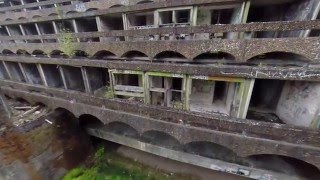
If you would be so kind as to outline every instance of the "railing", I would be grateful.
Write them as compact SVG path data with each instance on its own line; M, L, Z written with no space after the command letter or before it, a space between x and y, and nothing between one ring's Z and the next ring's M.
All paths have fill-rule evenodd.
M312 20L310 21L299 21L265 22L258 22L242 24L225 24L202 26L174 27L160 28L141 29L127 30L114 30L103 32L93 32L71 33L63 33L63 35L67 35L74 38L88 38L111 37L138 36L145 36L167 34L190 34L213 33L236 32L248 32L271 31L282 31L301 30L320 29L320 20ZM19 40L35 40L54 39L58 39L62 38L62 34L44 34L42 35L37 35L15 36L0 36L0 41Z

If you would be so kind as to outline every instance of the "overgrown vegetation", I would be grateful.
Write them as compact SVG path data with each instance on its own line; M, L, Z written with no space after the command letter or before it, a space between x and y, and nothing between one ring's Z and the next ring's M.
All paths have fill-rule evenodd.
M185 107L183 101L172 101L173 107L173 108L182 110L186 108Z
M63 177L62 180L168 180L166 179L175 180L179 180L181 179L186 180L190 180L194 178L194 177L162 172L140 164L130 159L121 156L115 152L111 152L107 153L103 147L97 150L93 157L93 165L89 167L82 166L71 170L68 174Z
M70 30L63 28L60 31L59 36L59 40L61 44L60 49L66 55L70 57L74 56L76 52L76 48L74 42L76 42L76 38L73 35Z
M113 99L114 97L114 93L112 88L110 87L106 87L105 96L105 98L109 99Z

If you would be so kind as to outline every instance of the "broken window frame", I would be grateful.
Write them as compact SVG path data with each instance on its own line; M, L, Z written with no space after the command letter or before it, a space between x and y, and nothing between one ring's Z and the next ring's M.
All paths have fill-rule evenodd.
M188 6L186 7L168 8L156 10L155 13L155 21L154 21L156 26L159 27L168 27L185 26L189 26L193 25L193 17L195 13L194 12L194 7L192 6ZM176 15L176 11L180 11L182 10L189 10L189 22L185 23L177 23ZM171 18L172 23L169 23L163 24L161 20L160 14L163 12L167 12L168 11L172 11L172 20Z
M157 72L147 72L145 73L146 81L146 102L147 104L151 104L151 98L152 92L159 92L164 94L164 106L169 107L180 109L186 109L186 88L187 80L186 75L182 74L165 73ZM166 78L180 78L182 82L181 86L181 90L169 89L166 86L164 81L164 86L163 88L153 88L152 85L151 78L153 77L163 77L165 82L166 80ZM172 92L180 92L181 94L181 104L179 104L179 108L177 105L172 104L173 100L170 97L170 92L172 95Z
M144 72L138 71L124 70L110 69L109 71L110 81L110 85L113 92L115 99L117 95L118 96L133 97L142 98L145 102L145 95L144 86L145 82L144 77ZM136 75L140 76L141 80L141 82L139 82L139 86L121 85L117 85L116 82L116 75Z
M190 101L192 89L192 81L195 80L217 81L221 81L225 82L236 83L235 90L234 98L233 98L230 110L230 116L232 117L241 118L245 119L247 114L248 109L255 80L253 79L238 78L216 77L196 75L191 75L187 77L187 93L186 99L187 97L186 109L190 111L191 111L190 106Z

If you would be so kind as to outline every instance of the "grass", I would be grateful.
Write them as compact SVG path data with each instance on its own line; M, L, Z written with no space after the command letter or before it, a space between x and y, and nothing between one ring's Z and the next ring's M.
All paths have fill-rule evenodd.
M181 180L179 179L187 180L191 178L190 176L184 176L184 175L168 173L153 169L152 168L138 163L130 159L123 157L118 154L114 152L110 152L106 153L104 148L99 148L96 152L93 157L93 165L89 167L85 167L83 166L73 169L66 174L61 180Z

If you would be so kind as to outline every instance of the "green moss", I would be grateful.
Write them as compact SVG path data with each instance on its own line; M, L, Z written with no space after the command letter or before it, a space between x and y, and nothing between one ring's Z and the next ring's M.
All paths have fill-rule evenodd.
M173 107L173 108L177 109L181 109L181 110L185 109L184 103L181 101L172 101Z
M74 56L76 51L76 48L74 42L76 42L76 39L71 32L67 29L64 29L60 30L59 38L60 44L61 42L60 49L63 53L64 51L64 54L70 57Z
M105 97L108 99L113 99L114 97L114 93L112 88L111 87L107 87L106 91L105 92Z
M142 165L130 159L123 157L118 154L114 152L106 152L104 148L99 148L96 152L93 157L94 163L91 167L79 167L72 170L66 175L64 176L62 180L169 180L167 179L176 180L189 180L195 178L192 176L182 176L184 175L166 173L158 170L155 170L147 166Z

